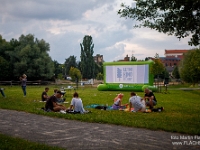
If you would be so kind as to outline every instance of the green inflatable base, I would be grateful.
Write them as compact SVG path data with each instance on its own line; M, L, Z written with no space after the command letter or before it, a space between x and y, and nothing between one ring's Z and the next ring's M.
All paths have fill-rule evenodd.
M145 88L147 88L153 91L157 91L157 88L156 87L151 85L137 84L121 84L117 83L119 84L99 84L97 87L98 90L101 91L137 91L141 92L141 91L143 92Z

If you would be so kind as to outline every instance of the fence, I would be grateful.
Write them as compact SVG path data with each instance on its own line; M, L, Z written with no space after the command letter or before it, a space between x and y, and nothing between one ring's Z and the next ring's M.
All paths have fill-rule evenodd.
M49 81L45 81L37 80L35 81L27 81L26 84L29 85L47 85L51 83ZM22 83L19 81L0 81L0 85L11 85L9 86L15 85L19 85Z

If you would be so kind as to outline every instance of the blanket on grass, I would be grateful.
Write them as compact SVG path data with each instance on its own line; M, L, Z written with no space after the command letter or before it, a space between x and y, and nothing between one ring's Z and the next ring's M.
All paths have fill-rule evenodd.
M113 106L108 106L100 104L93 104L85 106L85 108L91 108L105 110L115 110L111 107ZM146 113L153 112L162 112L164 109L164 107L157 107L159 108L154 108L152 109L146 108ZM118 109L121 111L129 111L129 105L126 105L128 106ZM131 111L134 112L134 108L131 108Z

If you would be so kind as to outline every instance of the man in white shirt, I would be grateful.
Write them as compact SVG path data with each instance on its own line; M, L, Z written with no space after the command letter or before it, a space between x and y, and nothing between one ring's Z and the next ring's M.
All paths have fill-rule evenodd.
M134 112L146 112L146 108L145 101L139 96L138 96L133 92L131 92L131 97L129 99L129 111L131 111L131 108L134 107L133 113Z
M73 96L70 106L69 111L73 109L74 112L77 113L81 113L82 114L86 112L84 108L83 109L83 104L81 98L79 98L79 96L77 92L76 91L73 95Z

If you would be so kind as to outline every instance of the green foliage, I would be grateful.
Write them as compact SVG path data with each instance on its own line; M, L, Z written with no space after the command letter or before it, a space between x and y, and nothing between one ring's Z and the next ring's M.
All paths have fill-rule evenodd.
M154 63L150 69L150 71L153 75L154 73L154 76L157 76L161 74L165 71L165 69L160 59L154 59Z
M180 79L179 69L178 66L175 66L175 67L172 73L173 77L177 78L175 79Z
M10 68L10 72L13 76L12 79L18 79L23 73L27 74L29 80L44 79L51 79L54 75L54 64L51 58L48 53L49 49L49 44L44 41L43 39L41 40L35 39L33 35L29 34L25 36L23 35L19 36L19 40L12 39L7 45L8 46L2 46L4 47L3 51L4 49L3 57L7 58L11 65ZM0 47L6 43L4 42L0 42Z
M23 111L47 116L56 117L73 120L78 120L86 122L92 122L113 124L132 127L146 128L154 130L160 130L174 132L179 132L183 133L199 135L200 133L200 119L199 110L200 104L199 102L200 90L186 91L180 90L181 85L176 86L169 85L168 90L169 94L158 93L154 93L157 99L158 103L156 107L160 107L162 106L166 109L160 113L136 113L120 111L103 111L90 108L85 108L93 112L88 114L82 115L65 114L55 113L45 113L39 108L44 107L44 103L40 103L41 94L46 86L27 86L27 97L23 98L22 90L20 86L3 86L7 98L0 97L0 108L5 109L11 109ZM130 91L98 91L96 87L84 85L84 87L76 90L81 98L85 107L92 104L100 104L104 105L108 104L110 107L113 103L113 100L119 92L124 94L122 103L124 104L128 103L128 100L130 96ZM65 94L68 104L63 104L67 107L69 107L74 91L73 89ZM59 85L48 85L49 89L49 95L53 95L53 89L57 88L58 89L64 86L72 85L73 84ZM137 95L143 97L144 93L142 92L137 92ZM184 85L184 87L188 87L190 85ZM162 87L162 91L163 91L165 87Z
M81 60L80 65L81 69L82 77L88 79L94 78L94 74L95 68L94 70L95 63L93 57L94 50L93 52L93 50L94 46L93 41L91 36L86 35L83 39L83 43L81 45L80 43L81 49Z
M1 71L0 76L0 81L7 80L9 80L10 76L11 76L10 71L11 67L10 69L10 63L4 59L4 58L0 56L0 73Z
M72 67L71 66L69 73L69 74L72 79L72 81L77 81L75 82L79 81L82 77L80 70L76 68Z
M101 73L99 74L103 74L103 64L101 63L97 63L99 64L95 63L95 75L97 75L96 78L98 78L98 74Z
M194 85L200 81L200 49L194 49L192 50L191 50L186 53L185 52L184 58L180 63L180 68L179 66L180 72L181 79L185 81L185 82L192 83Z
M70 57L66 59L64 64L66 65L64 66L66 70L65 69L66 73L65 71L66 75L69 75L70 68L73 67L77 68L76 58L73 54L73 56L70 56Z
M58 79L63 79L63 74L61 73L60 72L57 76Z
M96 79L99 80L103 80L103 74L99 72L97 75Z
M55 70L54 71L55 78L58 78L58 75L61 74L62 76L62 67L60 67L60 64L55 60L53 61Z
M168 1L164 0L138 0L134 3L137 5L133 6L128 6L124 4L120 5L123 7L118 12L118 14L122 17L135 19L137 21L135 27L148 27L148 28L157 30L157 31L165 33L169 35L173 35L180 39L189 36L191 33L192 37L189 42L189 45L194 45L196 46L200 44L200 35L199 33L200 29L199 25L200 19L199 15L200 15L199 7L200 5L200 1L198 0L172 0Z

